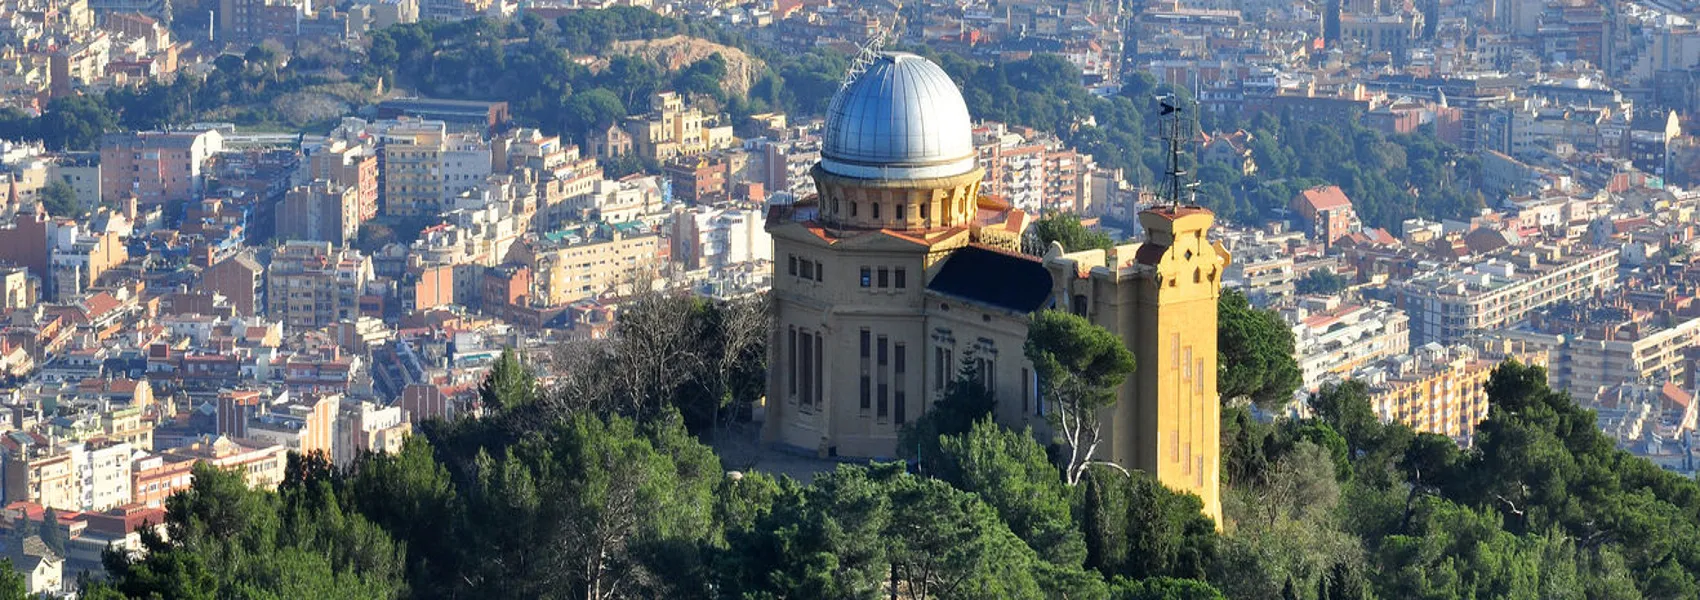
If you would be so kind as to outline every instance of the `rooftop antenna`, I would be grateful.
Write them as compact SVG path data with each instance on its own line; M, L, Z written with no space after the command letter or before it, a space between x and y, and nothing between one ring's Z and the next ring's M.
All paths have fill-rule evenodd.
M1184 108L1179 100L1172 94L1165 94L1157 97L1161 116L1165 121L1163 125L1163 135L1169 153L1162 198L1173 208L1181 207L1184 194L1189 204L1196 204L1195 196L1197 184L1188 180L1188 172L1182 167L1181 160L1183 145L1190 139L1192 131L1192 121L1183 118Z
M890 39L899 34L897 27L901 19L902 3L898 2L891 22L874 30L860 48L857 54L848 67L841 81L841 89L847 87L878 60L880 52L889 43Z

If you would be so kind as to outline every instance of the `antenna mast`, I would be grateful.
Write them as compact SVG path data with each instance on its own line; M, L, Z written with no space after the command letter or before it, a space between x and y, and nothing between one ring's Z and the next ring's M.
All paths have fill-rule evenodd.
M1158 97L1158 116L1163 118L1163 142L1168 148L1168 167L1163 172L1163 199L1173 208L1181 205L1181 195L1191 191L1197 185L1187 181L1187 170L1180 166L1181 144L1187 143L1187 138L1192 138L1192 127L1187 127L1187 131L1181 131L1181 112L1183 108L1170 92Z
M1181 160L1183 145L1189 141L1192 133L1191 121L1182 119L1183 108L1173 94L1165 94L1157 97L1160 109L1160 116L1164 118L1163 134L1168 153L1168 161L1163 189L1163 199L1172 207L1182 206L1183 193L1188 204L1196 204L1195 191L1197 183L1189 180L1187 171L1182 167ZM1189 126L1183 128L1183 123Z

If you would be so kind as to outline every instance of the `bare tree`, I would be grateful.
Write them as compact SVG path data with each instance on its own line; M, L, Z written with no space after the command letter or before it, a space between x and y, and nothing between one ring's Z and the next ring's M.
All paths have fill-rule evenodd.
M1068 450L1068 458L1063 470L1069 485L1078 483L1092 459L1101 438L1099 412L1115 402L1117 388L1134 369L1134 358L1118 337L1107 329L1092 324L1084 318L1063 312L1046 310L1034 315L1024 350L1040 379L1042 396L1050 419Z

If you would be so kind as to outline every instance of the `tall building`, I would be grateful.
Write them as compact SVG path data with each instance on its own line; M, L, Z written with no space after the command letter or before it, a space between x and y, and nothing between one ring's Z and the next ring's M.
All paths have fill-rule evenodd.
M1413 345L1432 342L1453 343L1472 333L1496 330L1521 322L1537 309L1559 302L1584 298L1616 281L1620 249L1593 250L1577 247L1538 246L1532 249L1514 251L1461 269L1453 268L1433 271L1397 281L1390 286L1396 303L1409 313Z
M197 198L203 192L206 178L204 170L210 157L223 150L223 138L216 130L202 132L186 131L114 133L103 136L100 151L102 201L116 205L133 196L144 206Z
M302 0L219 0L217 14L217 34L220 42L227 45L257 45L269 40L290 44L295 40L299 21L313 17L312 3Z
M1025 212L979 194L983 171L977 163L971 120L960 92L941 68L915 55L886 52L839 93L830 104L819 164L813 170L818 195L770 211L767 228L774 241L774 335L763 440L828 456L901 457L896 435L905 423L921 416L957 377L975 374L996 397L995 418L1006 424L1046 429L1047 406L1023 350L1028 320L1039 309L1071 310L1119 334L1140 367L1119 389L1117 405L1106 412L1097 458L1149 472L1171 487L1201 496L1207 513L1219 519L1219 402L1216 389L1216 305L1228 252L1205 237L1214 216L1206 209L1181 205L1142 212L1146 243L1069 254L1054 246L1043 260L1013 252L1031 219Z
M280 320L290 329L315 329L342 320L355 318L359 313L359 299L373 278L372 264L369 258L352 249L335 249L330 243L291 241L277 249L267 270L265 303L269 317Z
M330 242L340 246L354 241L361 221L360 190L325 181L317 181L310 185L298 186L288 191L277 213L276 237L285 240L301 240Z
M491 148L474 132L450 133L444 121L423 121L405 117L397 121L380 121L373 126L379 130L378 166L381 212L389 216L418 216L435 215L443 209L445 201L482 184L492 172Z
M377 156L373 148L364 144L351 144L341 140L333 140L327 146L312 153L309 158L310 176L313 180L326 180L358 191L359 219L364 222L377 215L379 193Z

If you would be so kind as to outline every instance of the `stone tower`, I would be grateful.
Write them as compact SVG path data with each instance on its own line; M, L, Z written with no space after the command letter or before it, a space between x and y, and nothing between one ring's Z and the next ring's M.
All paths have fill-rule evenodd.
M1220 524L1220 466L1217 323L1222 274L1231 259L1226 250L1206 237L1214 217L1206 208L1181 206L1154 208L1138 215L1148 239L1136 252L1136 262L1143 266L1135 286L1135 327L1123 334L1140 365L1132 381L1134 444L1125 450L1129 465L1151 473L1171 488L1195 493L1205 502L1204 511Z

